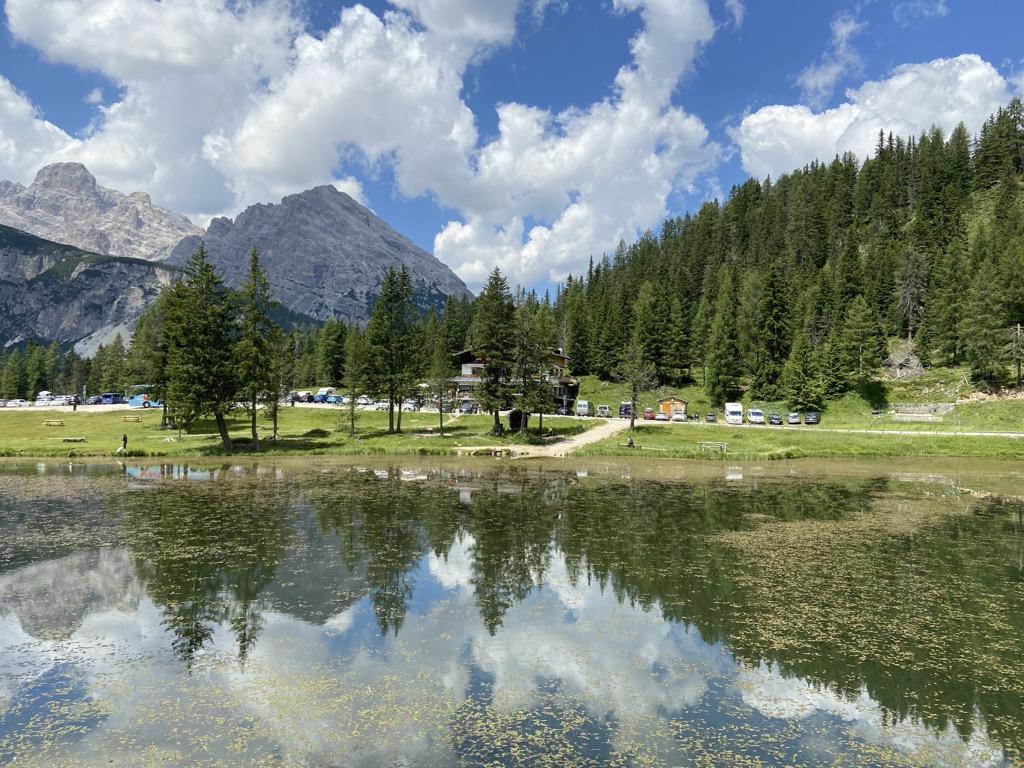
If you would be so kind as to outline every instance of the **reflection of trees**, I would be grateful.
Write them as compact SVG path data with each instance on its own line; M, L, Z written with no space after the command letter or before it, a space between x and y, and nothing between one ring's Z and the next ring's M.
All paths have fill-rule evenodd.
M313 503L322 530L337 533L340 542L342 562L350 572L364 571L370 600L382 634L392 633L397 636L405 617L414 586L412 574L427 549L431 532L449 548L458 530L453 515L444 513L453 506L448 494L437 487L386 480L367 473L344 477L339 484L323 483L313 492Z
M1020 583L1024 580L1024 532L1019 511L1005 516L1004 504L989 499L976 514L941 516L929 522L913 521L906 531L893 533L876 521L890 516L884 509L876 519L874 509L899 493L906 507L925 495L905 485L890 490L886 481L860 479L841 482L761 482L756 490L713 484L691 486L636 482L629 487L583 485L571 496L559 536L571 573L601 580L622 600L659 607L667 618L696 625L707 642L724 642L736 657L751 666L773 661L783 674L798 676L856 699L865 689L894 723L910 717L940 731L952 728L967 738L981 715L990 735L999 740L1014 760L1024 754L1024 740L1018 726L1024 719L1024 666L1020 662L1020 641L1024 628ZM752 513L798 524L771 523L738 535L706 535L749 527ZM1002 532L984 517L995 510L1007 519Z
M139 493L128 494L125 501L125 527L139 576L152 600L162 609L167 627L173 633L172 648L188 664L210 640L217 624L226 623L235 635L240 660L244 661L253 648L262 628L260 592L271 582L288 537L280 503L269 484L253 477L216 483L160 483Z

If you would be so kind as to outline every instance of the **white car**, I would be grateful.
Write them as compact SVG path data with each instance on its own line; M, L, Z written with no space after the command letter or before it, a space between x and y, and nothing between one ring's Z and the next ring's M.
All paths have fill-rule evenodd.
M50 406L55 404L55 399L52 397L45 397L41 398L36 398L34 405L37 406Z
M7 401L7 407L22 407L30 405L27 400L18 398L19 399L12 399Z
M747 411L747 419L750 424L765 424L765 415L762 409L750 408Z
M380 400L375 403L375 409L381 411L389 409L390 405L389 401L385 400Z
M357 399L357 404L362 405L372 405L374 402L370 396L364 395L360 395Z
M687 415L685 411L681 410L675 410L672 415L672 422L687 422Z

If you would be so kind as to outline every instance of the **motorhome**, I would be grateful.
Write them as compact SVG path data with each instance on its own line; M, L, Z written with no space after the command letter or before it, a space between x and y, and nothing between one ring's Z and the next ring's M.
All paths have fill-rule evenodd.
M743 408L741 403L725 403L725 419L728 424L735 425L743 424Z

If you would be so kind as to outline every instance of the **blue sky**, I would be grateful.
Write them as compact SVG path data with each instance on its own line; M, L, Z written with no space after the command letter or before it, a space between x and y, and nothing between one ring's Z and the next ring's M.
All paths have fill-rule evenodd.
M58 161L83 161L106 188L149 192L156 204L187 214L197 225L328 182L351 194L447 264L476 291L496 265L513 285L548 288L647 229L657 232L664 218L691 212L750 176L764 179L848 150L866 157L880 129L907 136L938 125L948 131L961 121L975 134L991 112L1022 92L1024 65L1019 1L863 0L859 2L711 0L373 0L362 5L308 0L5 0L0 42L0 178L28 185L40 167Z

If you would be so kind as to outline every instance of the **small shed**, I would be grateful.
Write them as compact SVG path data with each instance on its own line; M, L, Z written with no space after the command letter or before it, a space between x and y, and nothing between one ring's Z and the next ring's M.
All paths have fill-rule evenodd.
M514 409L508 413L509 428L513 432L519 432L527 429L529 413L518 409Z
M685 415L687 412L688 401L676 396L669 396L659 399L659 410L671 418L673 414L680 411Z

